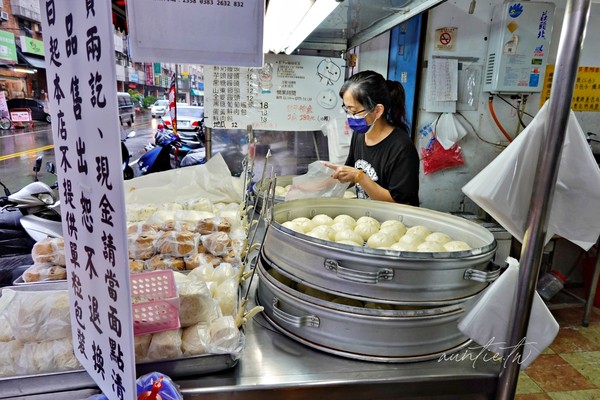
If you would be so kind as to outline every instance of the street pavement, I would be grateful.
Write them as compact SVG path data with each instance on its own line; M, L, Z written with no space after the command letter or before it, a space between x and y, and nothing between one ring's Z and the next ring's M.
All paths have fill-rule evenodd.
M13 193L34 180L33 168L36 157L43 156L42 170L38 176L39 180L51 185L56 182L56 177L45 171L46 162L55 162L51 124L36 121L33 128L15 128L8 130L0 131L0 181ZM148 111L142 114L137 114L135 122L132 127L123 126L126 132L136 131L136 135L126 140L126 145L131 155L131 163L135 162L145 152L144 146L153 140L153 136L160 119L153 119ZM132 165L137 175L138 170L136 165Z

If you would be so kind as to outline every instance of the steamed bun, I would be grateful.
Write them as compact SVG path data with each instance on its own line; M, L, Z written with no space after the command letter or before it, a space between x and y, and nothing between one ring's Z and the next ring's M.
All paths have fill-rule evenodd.
M324 225L331 225L334 223L332 218L329 216L325 214L318 214L313 217L312 220L315 226Z
M371 248L386 248L390 246L396 242L391 236L384 232L379 232L375 233L368 238L367 242L367 246Z
M430 229L422 225L416 225L407 229L406 235L407 234L418 235L423 237L423 238L427 237L431 233Z
M349 225L353 228L356 224L356 220L352 217L348 215L342 214L337 216L333 219L334 223L343 223L347 225Z
M380 223L374 218L367 216L362 216L356 220L356 223L357 225L366 223L374 225L378 230L380 227Z
M466 242L462 241L451 241L445 244L444 245L445 249L450 252L455 251L464 251L471 250L471 247Z

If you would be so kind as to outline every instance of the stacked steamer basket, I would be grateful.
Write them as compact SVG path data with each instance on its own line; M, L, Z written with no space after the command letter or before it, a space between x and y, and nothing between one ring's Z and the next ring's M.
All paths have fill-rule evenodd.
M482 292L499 274L499 268L490 262L497 246L493 234L479 225L455 216L426 209L368 200L326 198L298 200L275 204L272 217L256 264L260 279L256 299L265 309L265 317L282 333L311 347L346 357L379 362L406 362L432 359L463 349L470 341L457 329L457 322L464 312L465 303ZM398 220L408 227L422 225L434 232L443 232L452 238L469 244L470 250L443 252L402 251L341 243L308 235L288 228L286 222L302 217L309 218L323 214L332 218L343 214L356 219L367 216L379 221Z

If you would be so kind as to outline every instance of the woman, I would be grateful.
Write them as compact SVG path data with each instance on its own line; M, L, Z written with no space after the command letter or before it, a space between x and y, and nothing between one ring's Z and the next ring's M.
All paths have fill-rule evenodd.
M415 206L419 205L418 193L419 187L419 157L416 149L409 136L405 107L405 95L403 87L399 82L387 80L381 75L373 71L363 71L354 75L345 82L340 91L340 95L343 100L343 109L347 114L349 126L353 131L349 154L344 165L325 164L336 172L331 176L341 182L355 183L358 198L369 198L375 200L403 203Z

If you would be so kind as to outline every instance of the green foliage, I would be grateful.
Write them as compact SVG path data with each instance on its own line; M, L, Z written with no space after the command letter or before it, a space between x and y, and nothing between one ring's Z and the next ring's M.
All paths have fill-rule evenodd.
M145 97L144 97L142 101L143 107L144 109L149 108L156 102L157 98L154 96L149 95Z
M142 94L137 91L132 89L128 89L128 93L129 93L135 105L136 104L140 104L143 98Z

